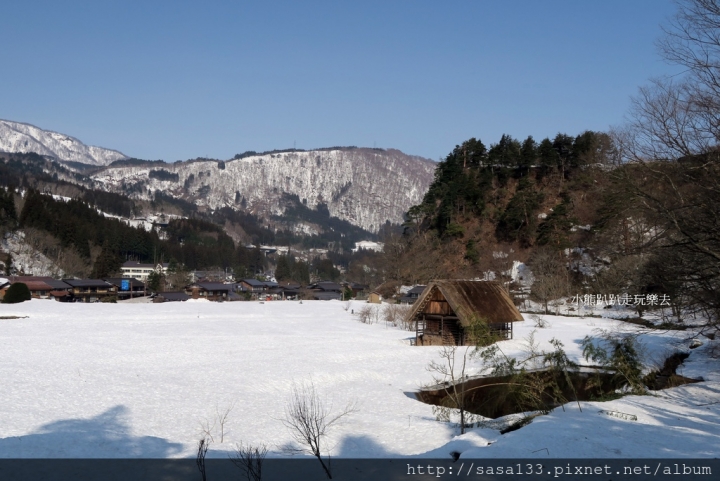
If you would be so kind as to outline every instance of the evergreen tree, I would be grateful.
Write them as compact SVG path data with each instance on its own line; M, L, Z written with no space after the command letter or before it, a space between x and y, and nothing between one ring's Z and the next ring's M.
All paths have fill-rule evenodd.
M537 211L542 203L543 197L542 193L535 191L531 182L525 177L520 180L518 189L514 196L512 197L505 210L499 218L496 229L496 236L498 240L510 242L518 241L522 247L527 247L531 246L535 237L535 231L537 223Z
M9 252L6 256L5 267L5 275L12 275L12 267L13 261L12 257L10 253Z
M571 203L570 197L565 193L563 193L561 203L554 207L553 210L541 224L538 228L537 243L542 246L549 245L557 249L562 249L570 247L569 237L568 236L574 222L574 219L570 217Z
M340 278L340 271L335 267L330 259L324 259L316 258L313 262L313 267L317 276L319 280L336 281Z
M549 138L545 138L540 143L537 150L539 165L539 177L543 177L547 175L557 168L560 163L559 155L558 154Z
M574 138L565 134L558 133L553 141L553 148L556 150L558 158L558 166L561 172L561 179L565 178L571 165L571 161L573 158L573 148Z
M281 255L278 259L276 268L275 273L275 277L278 282L290 280L292 276L292 272L290 263L287 256Z
M111 247L110 243L106 241L103 246L100 254L94 263L93 270L90 277L97 278L102 278L109 277L120 271L121 264L121 260L116 251Z
M149 274L147 281L147 286L150 291L155 292L161 292L163 285L163 276L159 271L154 271Z
M27 300L31 300L31 294L29 289L27 285L23 283L14 283L6 291L2 301L4 303L19 303Z
M292 269L292 280L301 284L306 285L310 283L310 272L309 268L308 263L302 261L298 261L293 264Z
M506 134L503 134L499 142L491 147L488 153L489 162L493 165L504 167L511 167L519 165L521 148L521 144L510 136Z
M487 150L482 141L478 140L473 137L464 143L463 144L463 151L464 163L467 167L474 168L478 168L486 165L487 161Z
M0 189L0 226L8 226L6 227L14 228L17 222L17 214L16 212L13 193L15 189L9 188L7 189Z
M532 136L528 136L523 142L521 146L518 166L521 176L526 175L531 167L536 164L537 158L537 144Z

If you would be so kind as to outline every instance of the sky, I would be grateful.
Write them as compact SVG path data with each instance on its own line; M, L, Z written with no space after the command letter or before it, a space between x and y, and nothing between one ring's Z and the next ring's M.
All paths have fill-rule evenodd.
M664 63L654 46L663 25L677 8L671 0L625 0L581 1L562 0L454 1L237 1L44 1L3 2L0 59L0 117L73 136L85 143L115 149L135 158L171 161L201 157L227 159L241 152L291 148L307 149L349 145L398 149L438 161L464 140L474 136L490 146L505 132L521 140L530 135L539 139L562 132L574 136L585 130L603 131L622 124L633 94L651 78L679 73L678 67Z

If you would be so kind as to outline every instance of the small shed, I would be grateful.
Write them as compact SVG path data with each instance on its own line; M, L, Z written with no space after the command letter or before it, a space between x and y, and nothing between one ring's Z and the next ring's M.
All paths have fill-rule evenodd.
M472 342L466 329L471 325L474 319L480 318L486 320L492 333L503 339L511 339L513 335L513 323L524 319L501 284L490 281L438 280L430 283L418 298L409 314L409 318L416 326L416 345L466 345Z
M378 291L374 291L369 294L367 302L369 303L380 304L382 301L382 296Z

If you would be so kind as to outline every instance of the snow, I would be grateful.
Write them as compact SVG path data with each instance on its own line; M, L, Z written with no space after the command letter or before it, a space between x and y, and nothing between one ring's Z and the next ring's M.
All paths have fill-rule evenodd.
M178 182L148 177L152 168L145 166L127 166L104 169L91 176L108 191L121 192L123 186L142 186L145 193L137 194L140 198L150 199L150 192L158 190L175 197L186 198L189 193L195 196L197 205L213 210L225 207L238 208L235 199L238 191L245 200L248 210L262 216L276 215L284 211L283 194L294 194L311 209L326 203L330 214L375 233L388 219L393 223L403 223L405 213L410 206L420 203L433 178L436 164L395 150L371 151L364 149L322 150L251 156L243 159L225 161L225 169L219 169L217 160L182 162L162 165L162 169L178 175ZM316 228L302 221L301 231L309 233Z
M352 250L353 252L357 252L361 249L368 250L372 250L378 252L382 252L384 248L384 243L379 242L367 241L361 241L357 242Z
M610 402L582 402L582 413L574 402L536 419L529 425L505 435L490 427L477 428L459 437L454 426L435 420L431 406L419 402L410 394L433 381L425 366L432 360L439 360L439 347L412 347L409 342L414 333L379 324L362 324L350 313L365 303L330 301L295 301L214 303L203 301L156 304L65 304L41 299L0 307L0 375L6 389L0 390L0 457L97 457L195 457L201 422L214 420L216 413L232 405L222 444L216 426L209 456L223 457L239 442L269 444L272 456L284 456L282 448L292 445L292 439L280 420L293 383L310 382L335 409L357 401L358 410L344 418L330 434L333 455L347 458L415 456L446 458L455 449L465 458L508 457L712 457L720 451L720 373L708 353L719 341L707 341L686 359L683 375L703 376L706 382L665 390L650 396L629 396ZM507 355L521 354L524 338L533 331L543 349L554 336L562 341L570 358L581 359L580 339L598 329L620 329L623 324L609 319L545 316L551 327L535 330L533 320L515 324L515 339L499 343ZM688 332L651 331L641 337L648 353L659 356L687 346ZM598 412L605 410L636 415L637 421L625 420ZM471 370L480 369L475 360Z
M30 124L5 120L0 120L0 151L25 153L32 152L53 157L65 161L73 161L93 165L108 165L114 161L128 158L123 154L114 150L85 145L77 139L66 135L44 130Z
M10 253L14 270L26 274L24 275L61 277L65 273L43 254L31 246L25 239L25 233L20 230L11 233L7 233L0 243L0 251L4 251Z

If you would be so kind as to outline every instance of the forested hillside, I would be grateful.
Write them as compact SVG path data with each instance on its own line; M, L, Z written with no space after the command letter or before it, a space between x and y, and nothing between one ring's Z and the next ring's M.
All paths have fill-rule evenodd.
M227 207L213 211L201 210L193 203L156 191L149 200L132 199L122 194L99 190L89 177L36 154L0 154L0 188L2 195L0 210L0 233L5 234L19 228L28 246L47 257L69 276L107 275L116 271L125 259L136 259L142 261L173 260L188 269L233 268L237 275L262 271L266 266L266 259L258 252L245 248L248 244L293 246L297 249L322 248L336 252L339 262L358 240L375 239L374 235L345 221L330 216L326 208L309 209L295 196L287 196L285 200L289 219L317 226L317 231L295 232L277 227L286 224ZM149 221L128 221L147 213L156 213L168 219L166 229L148 231ZM147 162L130 159L122 162L134 164ZM106 213L120 218L107 217Z
M511 283L512 267L521 261L532 269L532 298L546 304L550 300L576 295L613 296L662 295L668 302L676 322L689 313L715 319L719 306L718 237L717 208L719 202L717 149L698 155L688 153L671 161L621 157L622 138L588 130L575 137L564 134L537 142L531 136L521 142L506 135L488 147L474 137L457 146L437 167L433 181L422 202L409 210L404 233L387 241L382 262L383 281L390 285L421 283L440 278L497 278L518 294L520 285ZM648 307L637 305L639 313Z
M242 245L236 246L230 237L216 224L198 219L171 219L168 225L166 239L161 239L155 230L148 231L142 228L131 227L119 219L106 217L79 199L59 200L30 188L26 193L18 226L31 233L39 231L50 235L47 245L36 244L49 258L61 261L70 254L76 265L65 262L63 269L71 275L88 275L87 268L92 265L91 277L103 277L118 272L123 260L134 259L144 262L174 261L183 265L188 269L194 269L210 267L233 268L239 273L253 272L264 266L264 258L258 250L249 250ZM50 239L57 240L60 244L55 244Z

